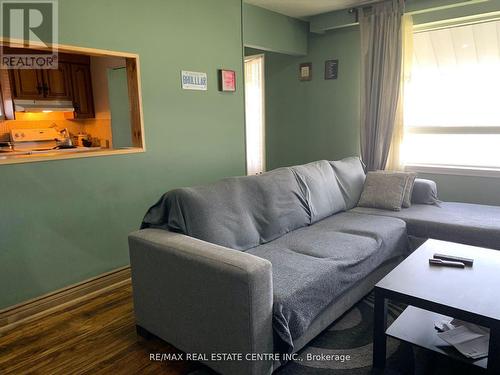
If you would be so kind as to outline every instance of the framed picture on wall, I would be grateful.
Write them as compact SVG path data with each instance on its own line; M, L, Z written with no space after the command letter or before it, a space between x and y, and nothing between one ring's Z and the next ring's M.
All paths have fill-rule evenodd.
M325 61L325 80L330 80L339 78L338 77L338 66L339 62L338 58L333 60L329 60Z
M226 92L232 92L236 91L236 72L232 70L220 69L218 70L219 82L219 91Z
M301 63L299 66L299 80L302 81L308 81L312 80L312 63Z

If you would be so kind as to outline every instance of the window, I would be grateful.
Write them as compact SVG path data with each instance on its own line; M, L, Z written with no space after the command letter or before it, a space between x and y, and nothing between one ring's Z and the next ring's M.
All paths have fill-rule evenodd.
M476 168L500 168L500 20L414 33L414 55L410 81L406 84L404 99L405 137L402 147L402 161L408 165L422 165Z

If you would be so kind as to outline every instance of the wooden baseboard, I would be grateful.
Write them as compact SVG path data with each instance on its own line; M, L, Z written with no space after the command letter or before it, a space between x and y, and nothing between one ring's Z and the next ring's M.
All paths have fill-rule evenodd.
M7 308L0 311L0 336L7 331L9 331L19 325L52 313L55 311L98 295L114 289L130 282L131 273L130 266L125 266L120 268L67 287Z

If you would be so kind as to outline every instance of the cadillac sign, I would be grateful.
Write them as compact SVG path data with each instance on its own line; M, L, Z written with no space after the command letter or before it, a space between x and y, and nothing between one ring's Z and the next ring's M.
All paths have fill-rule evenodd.
M202 72L185 71L181 71L181 77L182 89L189 90L198 90L207 91L207 74Z

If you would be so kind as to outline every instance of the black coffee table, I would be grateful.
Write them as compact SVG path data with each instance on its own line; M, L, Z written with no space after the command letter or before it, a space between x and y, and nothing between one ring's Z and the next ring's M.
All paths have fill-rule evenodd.
M500 251L435 240L428 240L393 270L375 286L375 305L373 367L377 369L384 369L386 359L386 337L390 336L482 368L487 368L488 374L500 374ZM443 315L456 318L490 328L489 357L477 360L468 359L453 348L444 346L445 342L437 337L434 322L440 321ZM473 267L463 269L434 266L430 266L428 260L436 253L453 255L475 259ZM387 327L387 299L405 303L409 306L388 329Z

